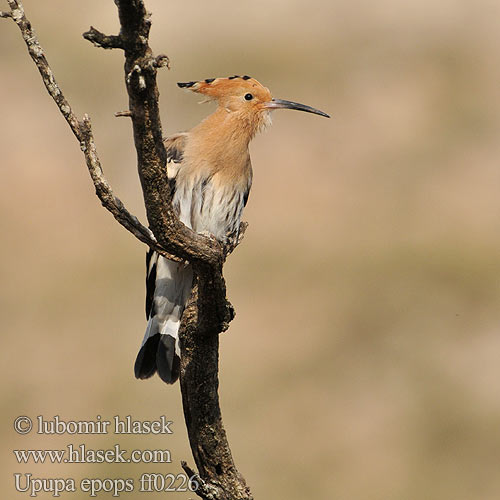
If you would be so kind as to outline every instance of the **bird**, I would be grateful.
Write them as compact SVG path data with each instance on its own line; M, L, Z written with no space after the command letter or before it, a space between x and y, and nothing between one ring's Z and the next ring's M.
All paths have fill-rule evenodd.
M173 208L182 223L194 231L213 237L224 246L230 237L238 234L243 209L247 203L253 176L249 148L249 144L256 134L271 125L271 112L278 109L299 110L329 118L328 114L306 105L291 101L273 98L271 91L249 75L233 76L177 83L178 87L200 94L207 100L215 101L217 107L215 111L189 131L175 134L165 138L167 177L171 188ZM146 257L146 315L148 322L142 343L134 365L135 378L146 379L157 373L164 382L171 384L178 380L180 369L180 350L178 332L183 312L191 291L193 279L193 270L190 264L171 261L150 249Z

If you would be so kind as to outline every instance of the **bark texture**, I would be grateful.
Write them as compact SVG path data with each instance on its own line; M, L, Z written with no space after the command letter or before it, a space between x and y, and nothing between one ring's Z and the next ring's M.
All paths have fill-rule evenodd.
M138 239L171 260L191 262L195 273L193 292L183 316L180 330L181 350L181 366L180 383L185 419L194 459L198 470L197 474L184 461L181 465L198 486L196 492L201 498L215 500L251 500L252 496L243 477L235 467L223 425L218 396L218 360L219 334L227 329L234 316L234 310L226 298L226 289L222 272L225 259L240 241L246 225L242 225L240 236L224 249L215 239L195 233L180 222L171 206L171 196L166 173L166 156L159 113L159 95L156 82L157 70L170 64L166 55L154 56L149 45L150 15L146 10L143 0L114 0L118 10L121 29L118 35L106 35L92 27L82 36L98 47L123 50L125 56L124 71L129 100L129 110L116 113L131 118L137 157L137 165L150 229L141 224L136 217L129 213L117 197L104 177L94 141L89 117L77 118L56 82L43 50L19 0L7 0L10 8L9 12L0 12L0 17L13 20L18 26L46 87L79 142L98 197L105 208Z

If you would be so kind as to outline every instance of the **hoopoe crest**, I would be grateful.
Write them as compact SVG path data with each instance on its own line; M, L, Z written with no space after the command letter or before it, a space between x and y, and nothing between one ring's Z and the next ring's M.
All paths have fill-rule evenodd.
M237 237L242 213L247 201L252 182L252 169L248 147L255 134L271 125L271 111L278 109L293 109L328 117L326 113L299 103L273 98L270 91L255 79L248 76L234 76L227 78L214 78L177 84L180 88L185 88L217 102L217 109L200 123L189 131L173 135L165 139L167 155L167 172L173 195L173 207L182 222L196 232L210 234L223 244L231 237ZM170 261L150 249L146 258L146 314L148 323L141 347L135 363L135 374L137 378L146 379L157 373L164 382L173 383L178 379L180 368L180 352L178 332L182 315L192 287L193 272L190 265Z

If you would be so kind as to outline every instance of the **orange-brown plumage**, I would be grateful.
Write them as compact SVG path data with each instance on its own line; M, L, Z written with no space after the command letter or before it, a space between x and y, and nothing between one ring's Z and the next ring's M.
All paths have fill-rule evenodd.
M203 95L218 103L218 110L191 131L195 134L203 131L208 127L225 137L229 134L238 135L241 141L248 143L258 131L270 124L270 110L269 105L272 101L272 96L270 91L255 79L247 76L209 79L197 82L180 83L179 86Z
M323 112L302 104L273 98L269 90L253 78L246 76L235 76L227 78L216 78L177 84L178 86L203 95L217 103L217 109L200 123L188 132L177 134L165 140L167 152L167 172L173 188L173 205L181 221L195 231L210 234L224 244L230 236L237 236L243 209L246 204L252 181L252 170L248 146L255 134L271 124L271 110L283 108L294 109L326 116ZM192 266L172 262L150 250L147 263L147 298L146 303L148 326L135 365L136 378L147 378L157 372L165 382L172 383L178 378L180 352L177 337L181 316L192 286Z

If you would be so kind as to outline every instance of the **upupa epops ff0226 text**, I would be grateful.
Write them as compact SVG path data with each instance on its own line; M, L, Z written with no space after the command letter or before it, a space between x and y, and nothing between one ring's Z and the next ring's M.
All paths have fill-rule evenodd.
M196 232L210 234L223 244L238 231L243 208L246 204L252 182L252 169L248 146L254 135L271 124L271 111L278 109L293 109L328 117L326 113L299 103L272 98L270 91L256 80L248 76L233 76L228 78L218 78L178 83L179 87L191 90L217 102L218 106L214 112L190 131L173 135L165 139L167 154L167 173L173 192L173 207L182 222ZM147 284L146 311L148 323L142 344L135 363L135 376L141 379L149 378L157 372L163 381L173 384L179 376L180 356L178 333L182 314L191 291L193 275L191 265L170 261L151 250L147 254Z

